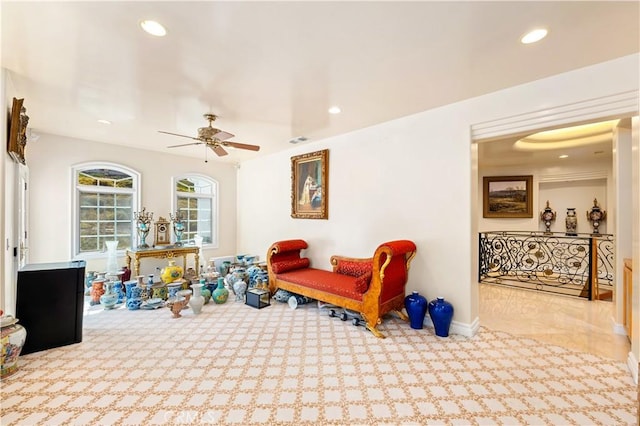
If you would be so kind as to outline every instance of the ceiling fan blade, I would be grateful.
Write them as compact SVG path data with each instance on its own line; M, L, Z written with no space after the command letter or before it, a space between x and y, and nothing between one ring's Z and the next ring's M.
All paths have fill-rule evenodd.
M201 140L198 138L180 134L163 131L157 131L160 133L171 135L188 138L195 140Z
M215 139L222 141L229 139L235 136L235 135L232 134L222 130L214 134Z
M219 156L223 156L228 155L227 151L221 146L219 145L207 145Z
M226 141L222 141L221 144L225 146L229 146L240 149L244 149L254 151L258 151L260 150L260 146L241 143L235 142Z
M203 144L203 142L196 142L192 143L180 144L177 145L167 146L167 148L182 147L182 146L197 145Z

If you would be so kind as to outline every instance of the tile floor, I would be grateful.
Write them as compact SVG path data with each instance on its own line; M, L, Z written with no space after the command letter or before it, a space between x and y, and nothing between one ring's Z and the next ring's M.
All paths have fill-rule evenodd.
M630 350L630 344L627 337L613 333L613 303L608 301L595 301L514 288L492 284L480 284L480 324L490 329L503 331L520 336L528 337L567 348L578 350L625 362Z

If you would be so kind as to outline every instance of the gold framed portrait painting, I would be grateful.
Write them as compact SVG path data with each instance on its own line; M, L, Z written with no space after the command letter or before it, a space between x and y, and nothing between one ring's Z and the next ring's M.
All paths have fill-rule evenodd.
M291 217L295 218L316 219L328 219L328 149L291 157Z

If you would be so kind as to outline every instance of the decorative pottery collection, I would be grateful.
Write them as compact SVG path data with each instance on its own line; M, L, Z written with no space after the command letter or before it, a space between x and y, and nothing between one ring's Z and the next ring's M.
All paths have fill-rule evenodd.
M438 297L428 303L428 311L434 325L436 336L443 337L447 337L449 334L449 330L453 316L454 310L452 304L447 301L442 297Z
M212 299L217 304L227 303L231 289L237 300L243 301L247 291L251 286L248 282L268 283L268 274L265 268L260 268L255 260L258 256L239 255L232 261L217 262L211 258L206 268L201 267L201 274L199 278L193 268L189 269L190 274L186 278L182 267L176 264L175 259L168 259L165 268L156 268L156 274L139 275L132 278L129 267L118 268L112 261L108 260L110 271L103 273L92 271L86 272L85 285L89 291L91 305L101 305L106 311L122 307L131 310L148 310L167 306L175 319L181 317L180 311L190 308L195 315L200 314L204 305L208 304ZM117 241L106 243L108 250L115 252ZM161 282L154 282L159 277Z
M404 300L405 309L409 318L410 327L414 329L422 329L425 316L428 312L434 327L435 335L439 337L448 337L450 327L452 322L454 311L453 305L447 301L442 297L438 297L428 302L426 298L418 293L417 291L413 291L412 294L406 296Z
M4 315L0 310L0 317L2 350L0 364L0 378L4 379L18 371L18 358L26 340L27 332L21 325L17 324L18 320L10 315Z
M413 293L405 297L404 302L405 308L410 320L410 324L411 328L416 329L422 329L423 327L424 319L427 312L427 302L426 298L421 295L416 291L413 291Z

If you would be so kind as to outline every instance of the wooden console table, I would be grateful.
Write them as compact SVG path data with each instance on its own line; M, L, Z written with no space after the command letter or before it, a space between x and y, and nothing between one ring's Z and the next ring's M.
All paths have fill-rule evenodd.
M194 255L195 263L195 271L198 277L199 275L199 246L168 246L163 248L135 249L126 249L127 263L127 267L132 271L134 275L140 275L140 259L149 257L162 259L166 258L171 259L178 257L183 257L183 270L186 271L187 267L187 255L192 254ZM131 261L135 259L133 270L131 267Z

